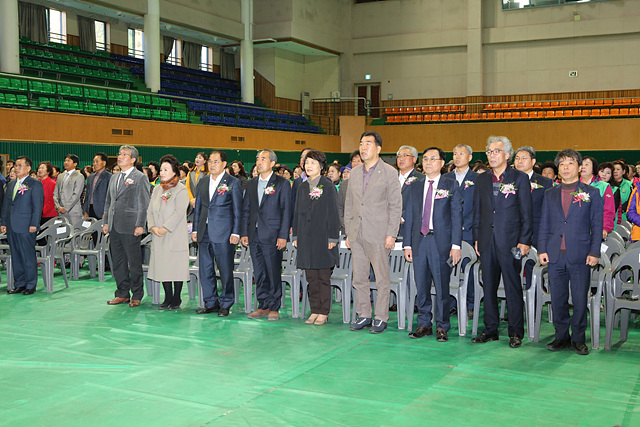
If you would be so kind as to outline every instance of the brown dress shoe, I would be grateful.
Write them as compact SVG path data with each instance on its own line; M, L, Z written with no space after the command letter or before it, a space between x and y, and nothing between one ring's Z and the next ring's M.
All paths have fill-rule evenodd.
M132 299L129 304L130 307L138 307L140 305L141 301L142 300L134 300Z
M115 305L127 302L131 301L130 300L129 298L116 297L111 300L107 301L107 304L111 305Z
M268 321L275 321L279 320L279 312L277 311L269 311L268 314Z
M258 309L248 314L247 317L251 319L257 319L265 317L268 317L269 313L269 310Z

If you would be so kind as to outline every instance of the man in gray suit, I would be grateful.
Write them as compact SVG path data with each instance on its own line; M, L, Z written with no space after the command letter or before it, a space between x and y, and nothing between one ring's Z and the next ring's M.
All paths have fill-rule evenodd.
M58 176L54 190L53 197L55 207L60 216L66 218L72 226L83 220L81 199L84 189L84 177L77 169L79 162L79 157L73 154L68 154L64 161L64 166L65 172Z
M150 186L147 176L134 167L139 158L138 150L134 146L125 145L120 147L118 155L118 165L122 170L110 179L103 216L104 221L103 232L110 235L110 250L113 263L111 267L117 286L115 297L106 303L113 305L129 302L130 307L138 307L144 294L143 283L141 244L141 236L144 232L150 196Z
M354 168L351 173L350 182L346 195L344 216L347 247L352 249L353 285L356 290L356 310L358 317L351 326L351 330L360 330L371 325L370 333L381 333L386 329L388 318L390 290L389 263L390 250L394 248L401 219L402 200L397 171L379 158L382 146L382 139L378 133L369 131L362 134L360 142L360 156L364 163ZM371 264L376 278L377 297L375 319L372 324L369 278Z
M86 193L83 208L84 217L91 217L99 220L103 218L105 202L110 179L112 175L106 168L108 158L106 154L101 152L95 155L93 161L93 166L94 172L87 178Z

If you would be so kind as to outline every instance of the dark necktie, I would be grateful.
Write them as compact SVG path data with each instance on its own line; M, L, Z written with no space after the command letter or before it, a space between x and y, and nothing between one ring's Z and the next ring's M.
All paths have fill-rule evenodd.
M125 178L125 174L121 172L121 175L119 181L118 180L117 190L118 192L121 188Z
M426 196L424 205L422 221L421 232L424 236L428 234L430 230L430 220L432 204L433 180L429 180L429 185Z

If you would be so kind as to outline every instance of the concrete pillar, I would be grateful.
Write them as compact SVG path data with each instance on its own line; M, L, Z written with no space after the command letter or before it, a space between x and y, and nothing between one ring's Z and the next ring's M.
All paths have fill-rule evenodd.
M159 0L148 0L148 10L144 17L144 46L145 56L144 60L145 68L145 85L153 92L160 90L160 57L161 53L160 42L160 13Z
M482 0L468 0L467 50L467 96L479 96L483 95L483 55L482 32Z
M8 73L20 74L19 53L19 40L18 17L18 0L4 0L0 2L0 71Z
M253 0L242 0L241 4L242 22L244 26L244 36L241 42L241 59L240 63L241 69L241 94L243 102L254 103L254 65L253 42Z

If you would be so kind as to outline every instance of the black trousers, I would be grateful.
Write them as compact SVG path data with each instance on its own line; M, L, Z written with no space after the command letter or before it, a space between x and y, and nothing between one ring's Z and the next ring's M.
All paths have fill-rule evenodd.
M332 269L329 268L325 269L306 269L305 272L308 285L308 292L310 303L311 313L328 315L331 307L331 286L330 284Z
M118 286L114 296L124 298L131 298L135 300L141 300L144 295L142 264L141 236L135 236L132 234L122 234L112 230L110 233L110 250L113 263L111 270Z

